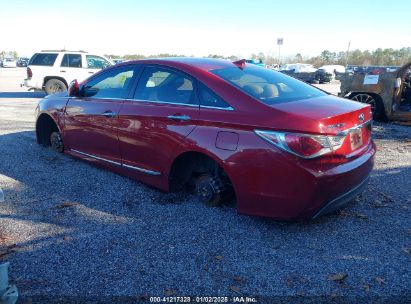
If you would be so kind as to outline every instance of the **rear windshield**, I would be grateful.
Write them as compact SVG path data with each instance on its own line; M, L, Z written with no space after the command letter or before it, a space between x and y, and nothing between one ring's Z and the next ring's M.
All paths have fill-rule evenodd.
M54 53L38 53L34 55L33 56L30 60L29 65L46 66L53 66L58 54Z
M283 102L293 101L323 96L327 95L327 94L303 82L275 71L253 65L245 65L247 66L243 69L236 67L211 70L212 73L218 76L246 93L268 105Z

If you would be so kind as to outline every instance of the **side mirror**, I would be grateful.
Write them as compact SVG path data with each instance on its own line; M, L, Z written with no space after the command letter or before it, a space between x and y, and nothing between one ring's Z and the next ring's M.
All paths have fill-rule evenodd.
M68 96L72 97L77 96L78 96L79 92L79 85L76 79L72 81L69 86L68 92Z

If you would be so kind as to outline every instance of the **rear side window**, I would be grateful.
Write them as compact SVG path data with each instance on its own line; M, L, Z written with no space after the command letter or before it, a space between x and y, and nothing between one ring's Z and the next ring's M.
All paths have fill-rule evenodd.
M54 53L38 53L34 55L33 56L30 60L29 65L42 66L53 66L58 54Z
M198 88L199 88L200 105L203 107L216 108L228 109L232 109L230 105L212 91L202 84L199 84Z
M82 64L81 55L77 54L65 54L63 57L61 65L62 67L66 67L81 68L82 66Z

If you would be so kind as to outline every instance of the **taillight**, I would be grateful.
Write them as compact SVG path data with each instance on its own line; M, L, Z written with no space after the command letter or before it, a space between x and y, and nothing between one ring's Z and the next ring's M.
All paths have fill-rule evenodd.
M305 157L317 154L318 153L322 150L324 146L318 139L308 136L302 136L294 134L286 134L285 137L285 141L288 147L294 152Z
M286 133L270 131L255 130L255 133L263 139L276 146L290 153L303 158L314 158L331 152L339 149L342 145L346 136L315 135L298 133Z
M27 69L27 78L31 78L33 75L33 74L30 68L28 66Z

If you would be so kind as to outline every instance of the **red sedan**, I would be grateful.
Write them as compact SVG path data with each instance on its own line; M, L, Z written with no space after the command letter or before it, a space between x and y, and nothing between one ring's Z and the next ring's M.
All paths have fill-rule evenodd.
M369 105L335 97L302 82L277 72L240 61L232 62L220 60L185 58L174 58L126 62L101 71L80 84L73 82L68 93L61 93L47 97L39 102L36 128L37 142L57 150L87 160L156 187L164 191L178 191L188 188L195 192L204 203L213 207L234 197L239 213L283 219L301 219L314 218L339 208L364 189L373 166L375 146L371 138L371 114Z

